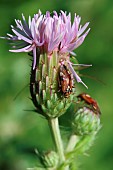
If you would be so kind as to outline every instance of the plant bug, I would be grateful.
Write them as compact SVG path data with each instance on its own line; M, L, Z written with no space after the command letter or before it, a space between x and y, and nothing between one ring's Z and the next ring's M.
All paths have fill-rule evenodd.
M72 75L64 64L61 64L59 70L59 74L58 78L59 86L60 90L66 98L70 96L69 95L72 93L73 83L73 76Z
M78 99L85 101L85 103L86 103L91 106L96 113L97 114L101 114L99 107L97 103L89 94L83 93L79 95L78 94Z

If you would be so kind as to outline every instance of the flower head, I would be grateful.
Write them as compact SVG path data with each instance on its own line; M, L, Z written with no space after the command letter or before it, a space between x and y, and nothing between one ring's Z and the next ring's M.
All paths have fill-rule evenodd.
M26 52L33 51L34 62L33 67L34 68L35 68L36 62L36 48L38 48L42 54L42 52L45 52L51 54L52 52L57 50L61 54L65 53L69 53L71 52L82 44L90 29L90 27L85 33L85 31L89 24L88 22L83 26L80 25L81 18L75 14L73 24L71 24L71 16L70 12L67 16L66 12L60 11L62 12L58 15L56 11L53 11L53 16L51 16L49 11L47 11L45 15L42 14L40 10L39 10L38 14L34 15L35 16L31 19L30 15L29 17L28 24L23 14L22 15L22 21L18 20L15 19L16 25L16 27L11 26L12 30L15 35L7 34L9 36L4 38L11 40L15 43L12 45L12 49L9 51L14 52Z
M37 112L43 113L45 117L54 117L62 115L70 105L74 97L74 92L76 91L73 84L74 84L73 78L75 78L77 83L81 83L87 87L76 72L73 66L78 66L79 64L72 63L71 60L70 54L73 54L73 50L77 48L82 44L90 29L86 29L90 23L88 22L83 26L80 25L81 18L75 14L73 23L71 23L71 14L66 14L68 13L61 11L59 15L55 10L52 16L48 10L44 16L40 10L32 19L29 15L28 23L22 13L22 20L15 20L17 26L11 26L13 34L15 35L7 34L7 37L0 37L12 41L12 49L8 51L15 52L31 52L31 55L33 58L30 81L30 88L31 98L36 108ZM89 66L81 64L83 66ZM65 103L65 97L67 98Z

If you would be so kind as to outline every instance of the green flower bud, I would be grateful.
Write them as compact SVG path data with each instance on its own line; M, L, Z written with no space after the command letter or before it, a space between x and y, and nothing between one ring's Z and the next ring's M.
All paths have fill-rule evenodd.
M80 108L74 115L72 125L73 130L76 135L85 135L90 134L99 130L100 128L100 119L98 115L94 114L94 112L90 109L86 107L82 107L84 108Z
M41 155L42 161L43 163L46 168L51 168L49 167L54 168L56 168L58 166L59 158L56 152L52 151L48 152L43 153L42 157Z
M46 54L38 54L38 51L36 57L37 61L34 70L32 66L31 72L30 87L30 91L33 103L34 103L37 112L44 115L46 117L50 117L52 118L57 117L63 114L67 109L70 105L73 99L74 93L72 93L73 84L73 80L71 74L68 69L68 65L66 61L67 60L63 60L61 55L58 54L58 52L54 52L50 55ZM63 79L64 77L62 76L65 76L65 79ZM65 55L65 57L63 56L65 59L66 57Z
M101 126L100 125L100 111L96 101L89 96L90 95L84 94L82 94L78 96L78 101L76 107L76 108L72 117L72 126L73 130L76 135L86 135L94 133L94 132L97 133Z

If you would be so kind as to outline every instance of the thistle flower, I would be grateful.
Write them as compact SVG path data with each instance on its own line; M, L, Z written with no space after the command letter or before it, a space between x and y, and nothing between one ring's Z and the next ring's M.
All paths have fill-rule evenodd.
M47 169L57 169L55 168L64 169L62 168L68 169L72 166L73 155L83 142L82 141L82 137L77 143L76 147L76 140L70 148L70 145L73 141L73 136L75 140L76 135L81 136L96 134L100 127L100 118L99 120L100 111L96 101L86 94L82 94L78 96L78 103L76 102L77 98L75 93L76 91L75 80L77 83L81 83L86 87L85 83L81 80L75 67L81 66L85 66L87 67L92 65L77 64L79 63L74 62L71 56L74 52L72 51L77 48L82 44L90 29L91 28L87 29L89 22L87 22L84 26L80 25L81 18L75 14L73 23L71 23L71 14L61 11L59 15L54 10L52 17L48 10L44 16L39 9L39 11L32 19L29 15L28 24L23 14L22 15L22 21L14 19L17 27L11 26L13 34L15 35L7 34L7 37L0 37L12 41L12 45L11 52L26 52L31 55L32 59L32 63L30 81L30 92L33 103L36 108L36 112L43 115L48 121L49 126L50 126L55 146L55 151L46 152L38 156L39 157L43 166ZM67 148L67 155L69 151L70 156L69 160L65 153L63 143L61 136L59 127L58 118L60 116L66 112L70 105L76 107L72 112L73 115L71 125L71 136ZM83 145L82 150L86 151L86 146L84 150L84 145Z
M31 19L30 15L29 18L28 25L23 14L22 15L22 21L18 20L15 19L16 25L16 27L12 26L11 25L12 30L15 35L8 34L7 33L8 37L0 37L13 41L12 49L8 51L15 52L28 52L33 51L33 69L35 69L36 65L36 54L37 48L40 52L40 54L42 53L46 53L51 56L51 54L55 51L59 52L60 55L63 55L67 53L67 56L75 49L79 47L83 42L85 38L90 30L90 28L84 33L89 24L89 22L88 22L83 26L80 25L81 17L75 14L73 24L71 24L71 14L66 15L66 12L61 11L61 12L58 17L57 11L53 11L53 16L52 18L49 11L46 12L46 15L43 15L40 10L39 10L38 14L34 15L35 16ZM73 73L76 78L76 80L81 82L79 77L74 73ZM71 64L68 60L70 66L71 68Z
M90 28L85 31L89 24L89 21L83 26L80 25L81 17L75 14L73 24L71 24L71 16L70 12L67 16L66 12L61 11L59 16L56 11L53 11L53 17L48 10L44 16L39 9L38 15L36 13L33 18L29 17L28 24L23 14L22 15L22 21L18 20L15 20L16 24L16 27L12 26L11 25L12 31L15 35L7 34L7 37L0 37L5 39L12 40L12 47L11 52L30 52L33 59L32 67L31 71L30 88L31 96L34 104L38 111L44 112L44 114L51 111L52 112L56 112L55 116L59 114L59 111L64 112L68 108L69 104L72 100L72 98L67 99L67 102L61 101L58 99L60 98L57 94L59 89L64 96L64 97L68 97L72 93L73 83L73 76L76 81L81 83L87 87L73 68L73 64L70 60L70 54L74 52L72 51L77 48L82 44L90 29ZM60 83L58 83L58 77L60 67L66 68L64 71L66 75L61 73ZM59 84L64 87L59 88ZM52 114L51 112L49 116Z

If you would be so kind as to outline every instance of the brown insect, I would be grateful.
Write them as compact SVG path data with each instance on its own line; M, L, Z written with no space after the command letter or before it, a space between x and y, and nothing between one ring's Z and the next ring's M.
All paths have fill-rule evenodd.
M70 96L69 95L72 93L73 83L73 76L72 75L64 64L61 64L59 70L59 78L58 76L59 86L60 90L66 98Z
M87 104L91 105L94 110L96 113L97 114L101 114L100 109L96 101L92 98L91 97L91 96L85 93L81 93L83 94L78 95L78 99L79 97L80 99L85 101Z

